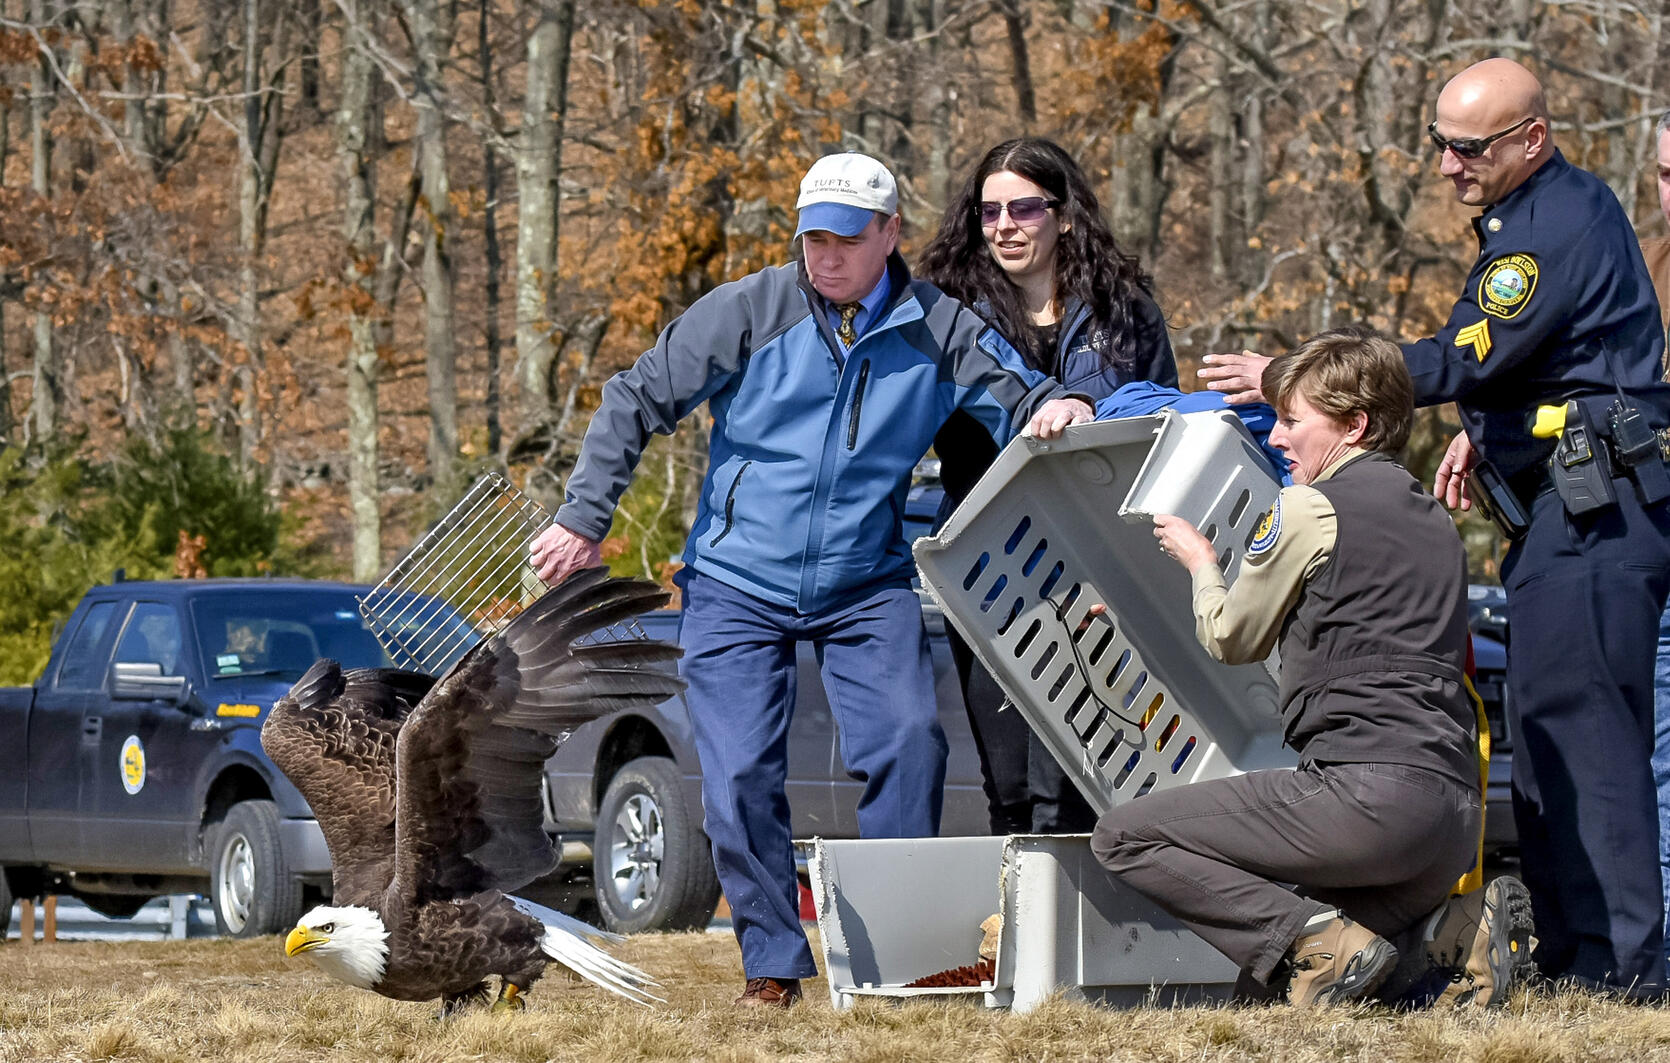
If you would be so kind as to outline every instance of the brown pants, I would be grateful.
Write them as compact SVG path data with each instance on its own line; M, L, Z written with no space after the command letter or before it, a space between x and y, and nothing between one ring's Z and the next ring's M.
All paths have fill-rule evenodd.
M1262 983L1266 984L1308 920L1331 906L1393 942L1445 899L1455 882L1472 865L1482 812L1479 791L1430 770L1393 764L1306 764L1295 770L1264 771L1159 791L1120 805L1099 819L1090 844L1099 862L1122 881L1160 905Z

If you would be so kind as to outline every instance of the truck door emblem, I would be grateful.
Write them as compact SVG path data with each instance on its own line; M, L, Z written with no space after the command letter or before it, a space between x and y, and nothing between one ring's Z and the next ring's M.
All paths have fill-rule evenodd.
M136 735L129 735L123 744L120 755L120 770L124 788L129 795L138 794L144 786L146 769L145 755L142 743Z

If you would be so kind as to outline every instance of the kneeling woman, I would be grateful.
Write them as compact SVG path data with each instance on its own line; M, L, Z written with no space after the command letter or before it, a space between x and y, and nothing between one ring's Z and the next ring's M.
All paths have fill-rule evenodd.
M1468 640L1465 555L1451 518L1392 457L1406 443L1412 419L1412 384L1398 348L1368 330L1348 328L1321 334L1267 365L1262 389L1280 415L1269 441L1289 459L1293 481L1261 523L1233 587L1227 588L1210 544L1190 523L1170 515L1154 519L1162 551L1190 570L1198 639L1216 658L1230 664L1259 661L1280 645L1283 739L1301 755L1298 769L1266 771L1160 791L1118 806L1099 820L1091 844L1099 861L1120 879L1164 907L1261 983L1277 990L1290 978L1289 1001L1302 1004L1355 1000L1380 989L1397 964L1396 937L1410 949L1447 919L1446 896L1473 860L1482 817L1474 712L1462 678ZM1449 959L1458 968L1473 966L1465 955ZM1478 922L1452 938L1476 936Z

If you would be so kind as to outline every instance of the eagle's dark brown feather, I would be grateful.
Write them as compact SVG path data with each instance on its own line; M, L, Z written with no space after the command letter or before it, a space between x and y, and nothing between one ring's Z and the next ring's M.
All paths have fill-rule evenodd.
M666 592L650 583L608 579L602 568L573 574L459 662L409 718L399 737L395 878L390 891L414 902L466 895L490 888L513 890L555 868L559 856L543 829L543 812L539 799L543 764L569 730L629 704L647 707L676 694L683 684L665 664L679 655L677 647L638 638L576 646L576 641L666 603Z
M640 638L575 646L576 641L665 604L667 592L644 581L610 579L600 567L574 574L469 653L441 680L395 669L342 671L334 661L319 661L275 707L262 729L262 746L309 801L332 852L335 904L358 904L380 910L394 897L407 906L517 888L554 868L558 857L543 829L542 765L570 730L624 706L650 707L683 689L670 663L680 655L677 646Z
M431 676L388 669L343 671L335 661L323 660L317 662L271 710L260 735L264 750L309 801L332 856L334 897L339 904L373 904L382 894L392 876L395 808L393 783L397 735L406 718L435 683Z

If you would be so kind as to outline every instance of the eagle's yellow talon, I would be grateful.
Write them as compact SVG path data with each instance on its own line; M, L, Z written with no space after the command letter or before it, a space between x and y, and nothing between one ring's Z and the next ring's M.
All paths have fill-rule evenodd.
M506 1011L520 1011L526 1009L526 1002L518 987L508 982L504 985L498 998L491 1007L491 1011L495 1012Z

